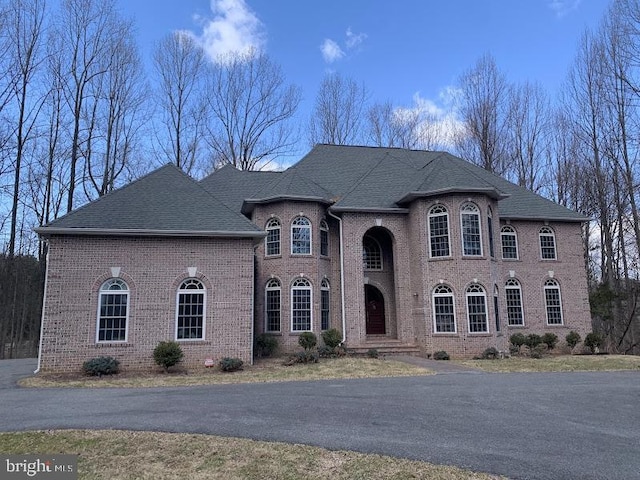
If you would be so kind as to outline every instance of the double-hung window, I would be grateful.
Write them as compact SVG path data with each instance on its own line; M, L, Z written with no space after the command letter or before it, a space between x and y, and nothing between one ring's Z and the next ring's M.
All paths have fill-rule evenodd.
M266 229L267 234L266 241L266 245L265 252L266 256L277 256L281 254L281 226L280 221L276 218L272 218L267 222Z
M296 217L291 224L291 253L295 255L309 255L312 253L311 246L311 223L306 217Z
M472 284L467 289L466 294L469 331L471 333L488 333L489 331L488 327L486 293L482 286L476 284Z
M267 283L265 293L265 332L279 332L281 329L281 282L277 279L273 278Z
M547 321L547 325L563 325L562 306L560 287L558 282L554 279L548 279L544 285L545 306Z
M292 283L291 292L291 313L292 331L296 332L303 331L312 331L312 290L310 282L304 278L298 278Z
M550 227L542 227L539 232L540 247L541 255L542 260L554 260L557 258L556 254L555 235L553 231Z
M480 222L480 212L478 207L472 203L466 203L461 208L462 243L463 251L463 256L482 256L482 246Z
M518 252L517 237L515 229L511 225L506 225L501 228L501 234L502 256L503 259L514 260L518 260Z
M507 320L509 326L524 326L524 320L522 298L522 291L521 286L517 279L508 279L505 286L505 291L507 311Z
M428 217L429 239L430 256L433 258L440 257L446 257L450 256L449 236L449 218L447 210L443 205L436 205L430 209Z
M127 342L127 330L129 307L129 289L127 283L118 278L113 278L108 280L101 286L99 294L97 328L97 333L96 337L98 342Z
M176 340L200 340L204 339L205 325L205 288L201 281L195 278L191 278L184 281L180 286L177 293L176 334Z
M455 311L454 302L454 297L452 289L446 285L439 285L434 288L432 297L433 301L433 307L434 329L435 333L456 333Z

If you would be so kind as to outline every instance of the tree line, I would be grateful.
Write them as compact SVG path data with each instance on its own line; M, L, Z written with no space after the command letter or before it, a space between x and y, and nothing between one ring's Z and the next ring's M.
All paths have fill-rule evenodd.
M352 144L434 150L442 148L593 219L584 225L584 257L590 285L594 328L606 336L610 352L640 353L640 327L636 307L640 294L640 216L637 197L640 81L640 0L614 0L597 29L585 31L577 46L575 57L561 90L553 97L534 81L511 83L490 54L485 54L460 74L454 92L452 114L444 118L429 108L402 107L373 98L364 83L334 72L324 75L308 118L300 119L301 88L287 80L280 66L263 51L232 52L212 60L193 37L183 32L170 33L156 44L148 73L134 35L135 24L121 14L111 0L75 0L47 3L43 0L0 0L0 231L3 249L0 258L0 358L36 351L46 249L32 230L138 177L161 164L171 162L197 179L227 163L245 171L268 168L281 157L296 153L300 143Z

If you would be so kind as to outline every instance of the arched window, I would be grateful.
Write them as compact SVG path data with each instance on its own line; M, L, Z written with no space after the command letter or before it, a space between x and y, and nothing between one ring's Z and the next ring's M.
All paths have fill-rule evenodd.
M436 205L430 209L428 216L429 223L428 221L430 248L430 257L446 257L450 255L449 236L449 218L447 209L442 205Z
M556 254L555 235L553 230L549 227L542 227L539 232L541 256L542 260L553 260L557 259Z
M312 290L310 282L304 278L298 278L292 283L291 290L291 317L292 325L291 329L295 332L312 330Z
M455 309L454 302L454 297L452 289L446 285L439 285L434 288L432 295L433 303L434 333L456 333Z
M482 245L480 223L480 212L478 207L472 203L467 203L461 206L462 245L464 256L482 256Z
M327 279L323 279L321 283L321 330L326 330L330 328L330 287L329 283Z
M291 253L295 255L309 255L312 253L311 246L311 223L306 217L297 217L292 221L291 228Z
M320 256L329 256L329 228L327 223L324 219L320 223Z
M96 342L127 342L127 332L129 305L129 289L127 283L118 278L111 278L101 285L99 294Z
M505 291L507 311L508 326L524 326L524 320L522 300L522 292L520 284L516 279L510 278L505 285Z
M470 333L488 333L487 309L486 294L482 286L478 284L472 284L467 288L466 295L469 330Z
M502 259L514 260L518 259L518 254L517 237L515 229L511 225L506 225L501 228Z
M274 278L269 280L267 283L265 291L265 332L279 332L281 329L281 284L279 280Z
M190 278L182 282L177 292L176 329L176 340L200 340L204 339L205 325L205 288L200 280L194 278Z
M489 242L489 248L491 258L495 257L494 245L493 230L493 226L492 209L488 206L487 215L488 236Z
M267 222L266 229L267 234L266 241L266 245L265 252L266 256L277 256L281 254L281 226L280 221L276 218L272 218Z
M560 289L558 282L554 279L547 279L544 285L545 307L546 311L547 323L549 325L563 325L562 309L562 305Z
M372 237L366 235L363 239L363 265L365 270L383 270L382 254L380 244Z

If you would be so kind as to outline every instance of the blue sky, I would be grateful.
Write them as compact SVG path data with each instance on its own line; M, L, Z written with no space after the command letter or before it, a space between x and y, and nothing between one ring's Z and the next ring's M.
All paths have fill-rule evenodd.
M365 84L374 100L382 102L389 100L396 106L414 107L417 102L434 109L446 110L446 94L462 72L471 67L483 53L491 53L509 81L516 82L528 80L540 82L552 97L556 94L574 57L578 41L587 27L596 28L609 4L608 0L401 0L394 2L375 0L158 0L151 3L133 0L118 0L123 14L135 18L143 54L149 62L154 43L172 30L190 31L212 54L252 46L262 49L281 65L287 80L300 86L304 95L300 116L309 115L320 82L327 71L335 71Z

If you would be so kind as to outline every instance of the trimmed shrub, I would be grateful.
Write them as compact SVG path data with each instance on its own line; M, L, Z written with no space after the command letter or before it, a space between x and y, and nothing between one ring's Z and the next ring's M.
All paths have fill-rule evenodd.
M314 352L309 350L303 350L305 351L298 352L294 355L290 356L288 360L285 363L285 365L292 365L298 363L304 363L302 364L311 363L318 363L319 359L319 355L318 352Z
M161 341L155 348L153 352L155 363L163 367L166 373L169 368L177 364L183 357L183 352L179 344L174 341Z
M299 345L306 351L309 351L314 348L317 344L317 336L312 332L304 332L300 334L298 341Z
M322 338L325 345L331 349L334 349L339 346L342 341L342 335L340 331L334 328L322 331Z
M525 335L521 333L517 333L510 336L510 340L511 346L514 348L510 348L511 353L515 354L519 353L522 346L526 344L527 339Z
M558 341L558 337L556 334L552 333L546 333L541 337L542 343L546 344L548 349L550 350L554 349Z
M450 358L449 354L445 351L436 351L433 355L434 360L450 360Z
M525 343L530 350L533 350L534 348L542 343L542 338L540 335L536 334L529 334L526 338L526 339Z
M243 361L238 358L224 357L226 358L221 359L219 363L220 369L225 372L231 372L235 371L242 370L243 365Z
M572 349L576 347L581 341L581 337L578 333L574 331L570 331L566 336L565 339L568 346Z
M589 348L591 353L594 354L603 345L604 341L603 336L594 332L592 332L587 334L584 341L584 345Z
M483 352L481 356L481 359L495 359L499 358L499 351L494 347L487 347Z
M379 353L377 349L373 348L372 348L367 351L367 356L370 358L376 359L379 357Z
M112 357L108 356L103 356L91 359L84 362L82 367L85 374L93 376L97 376L117 374L119 371L119 361Z
M546 353L546 352L548 348L546 344L544 343L540 343L535 346L536 347L531 348L529 354L531 358L539 359L543 357L544 353Z
M274 354L278 347L278 339L272 335L264 333L258 335L255 340L255 355L258 357L268 357Z

